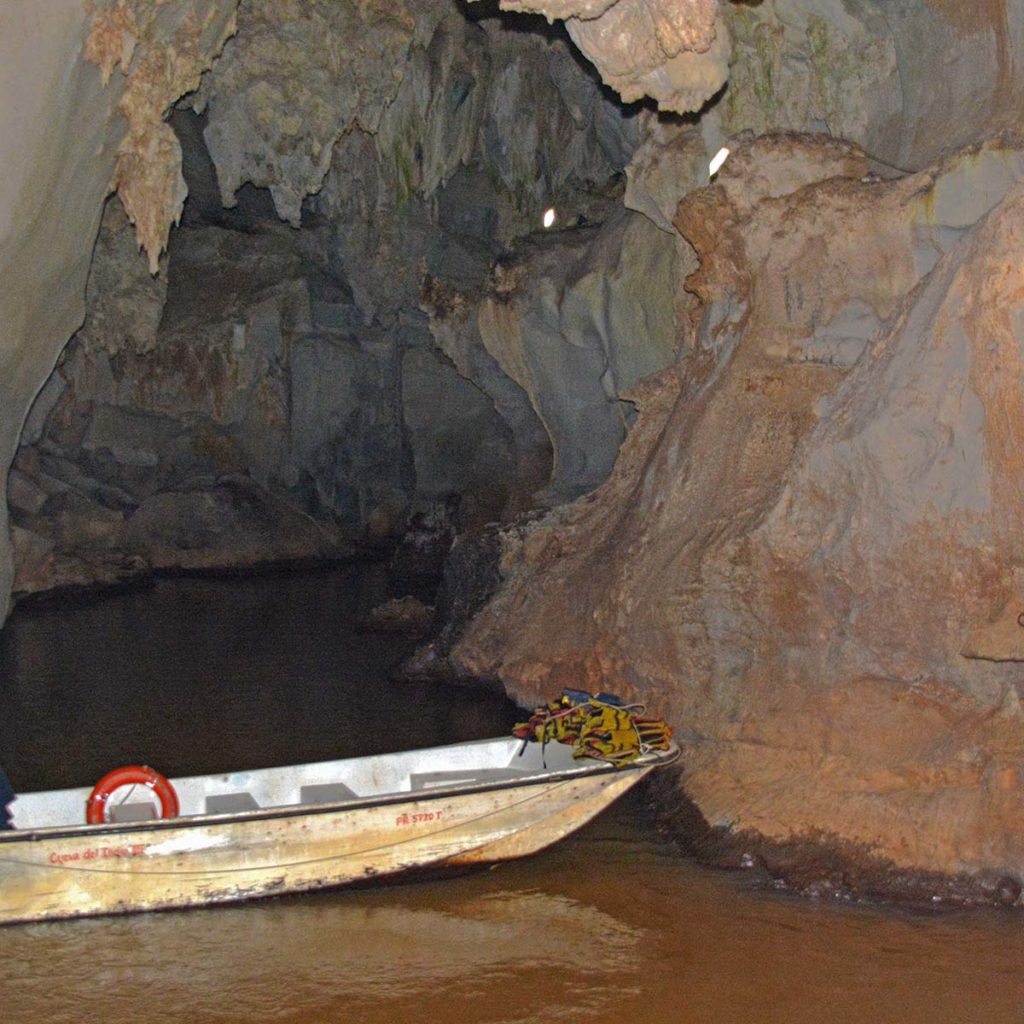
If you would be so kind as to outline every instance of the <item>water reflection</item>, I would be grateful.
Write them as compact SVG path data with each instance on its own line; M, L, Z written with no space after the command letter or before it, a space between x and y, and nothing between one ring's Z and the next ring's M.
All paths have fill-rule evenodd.
M207 773L373 753L502 733L516 717L512 704L495 694L460 692L455 713L449 687L388 683L388 672L412 647L392 637L357 632L352 623L384 597L384 577L371 568L357 566L323 573L244 579L162 579L151 591L120 593L98 602L17 611L0 635L0 759L17 790L89 785L119 763L149 763L168 776Z
M0 1020L14 1024L264 1024L390 1024L404 1020L448 1024L515 1024L544 1021L596 1024L1019 1024L1024 1017L1024 932L1019 914L994 912L930 914L819 904L762 892L741 875L704 872L660 841L645 818L640 797L630 797L572 839L528 860L447 880L277 899L219 909L13 927L0 930ZM140 756L175 773L267 764L502 732L515 710L492 696L384 684L387 668L401 653L390 640L353 635L348 622L375 595L364 577L342 574L259 581L170 581L151 592L47 615L19 616L0 637L0 754L21 784L85 784L116 763Z
M493 871L431 883L293 897L230 908L11 928L4 931L0 978L6 1020L60 1023L81 1021L219 1024L430 1021L457 1024L508 1024L546 1020L618 1024L622 1021L879 1024L1019 1023L1022 989L1018 970L1024 943L1016 916L995 913L922 915L809 903L748 890L741 877L706 872L679 858L634 821L634 806L606 817L584 833L540 856Z
M472 882L442 894L431 886L278 901L245 907L12 929L3 967L5 1004L16 1020L128 1022L142 1020L158 1024L180 1021L460 1020L534 1019L569 1009L586 1017L600 1013L609 993L603 978L637 973L641 965L644 931L564 894L500 888L483 892ZM68 985L69 979L81 976L83 964L90 964L88 985Z

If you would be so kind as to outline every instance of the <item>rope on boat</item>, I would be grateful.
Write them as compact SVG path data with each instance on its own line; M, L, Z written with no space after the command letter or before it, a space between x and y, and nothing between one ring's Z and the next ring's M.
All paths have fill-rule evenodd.
M565 690L560 700L536 708L528 721L516 725L512 733L526 743L539 742L543 749L549 741L571 745L573 757L577 759L590 758L605 761L616 766L625 766L649 751L669 749L672 729L664 720L647 717L643 704L625 704L615 695L604 693L594 695L578 690Z

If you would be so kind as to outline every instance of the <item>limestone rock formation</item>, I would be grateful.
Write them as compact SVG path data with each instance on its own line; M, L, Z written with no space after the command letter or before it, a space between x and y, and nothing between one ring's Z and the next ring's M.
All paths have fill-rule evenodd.
M15 591L29 592L59 585L105 582L159 567L204 567L337 554L348 550L341 532L310 519L298 504L273 495L272 483L288 471L285 409L292 404L301 420L301 399L293 401L281 367L288 368L307 403L313 391L300 368L308 362L301 331L308 323L308 300L288 227L248 238L243 250L230 232L211 227L175 236L172 280L151 277L135 246L134 233L118 201L108 201L89 284L89 315L31 410L10 479L8 498L14 523L17 564ZM340 388L333 407L338 408L346 392ZM356 403L348 390L349 413Z
M683 728L686 789L710 823L734 834L755 833L778 840L825 837L907 869L1024 875L1019 771L1024 739L1016 636L1007 624L1020 614L1022 447L1015 441L1022 383L1017 321L1023 156L1015 139L968 152L936 171L884 182L869 174L857 150L783 136L756 141L730 161L719 182L682 202L675 224L700 254L701 267L686 283L704 302L691 359L646 382L635 397L642 413L606 486L540 522L505 533L501 590L467 630L454 655L463 671L499 679L524 702L572 685L644 697Z
M139 245L147 251L151 273L157 273L159 257L165 247L171 225L179 220L187 190L181 171L181 152L177 137L164 119L171 102L199 87L201 75L235 29L235 2L219 0L191 0L170 5L142 0L115 0L109 5L96 8L83 56L101 68L105 86L119 66L126 83L117 108L127 124L127 131L119 146L112 184L136 229Z
M967 16L954 4L909 0L896 9L876 2L769 0L757 5L700 0L508 0L505 7L565 21L565 30L505 17L451 0L399 5L252 0L102 0L87 9L75 0L58 0L34 21L13 7L3 13L6 137L0 244L5 401L0 412L0 464L9 464L23 417L62 345L80 320L88 254L108 186L118 188L153 270L184 198L178 137L165 120L169 105L190 89L220 181L207 182L228 204L256 185L270 189L278 212L316 237L299 248L313 331L367 331L359 375L387 364L378 384L402 390L416 423L387 490L410 497L411 475L420 474L424 501L438 500L442 486L469 487L477 510L522 507L550 479L549 501L577 493L603 476L631 413L621 401L625 380L607 338L635 332L630 313L612 329L564 326L573 302L595 309L596 285L572 283L569 303L520 294L506 306L483 305L492 263L507 248L527 288L554 256L514 245L534 228L539 210L554 204L564 221L604 222L616 198L607 185L629 162L642 133L647 142L630 167L627 203L667 231L676 199L702 181L708 153L725 138L784 126L854 139L881 163L919 168L953 147L1012 121L1024 88L1012 69L1020 64L1021 12L1016 5L984 4ZM258 480L285 479L323 505L374 506L339 484L338 466L350 453L329 453L355 393L320 420L316 404L305 411L313 434L287 472L262 440L252 466ZM418 303L425 278L435 295L460 296L473 310L471 336L445 341L451 360L436 352ZM707 107L697 127L616 107L572 56L566 34L625 98L653 96L666 111ZM556 334L554 373L581 359L588 368L564 404L535 357ZM317 342L303 345L294 367L348 372L352 360ZM480 490L481 458L514 466L503 494L488 496ZM469 404L460 426L429 415L440 399L458 394ZM0 592L6 594L11 570L4 509L0 524ZM655 324L652 368L678 349ZM127 292L123 335L137 349L141 330ZM593 454L573 445L578 428L600 439ZM855 335L872 319L856 306L846 313ZM674 317L688 317L693 299L677 291ZM382 433L396 437L407 425L394 413ZM38 409L48 409L61 381L48 384ZM686 244L672 239L677 263L692 259ZM228 228L241 231L255 208L249 205ZM382 360L388 344L416 351ZM114 323L100 349L116 350ZM441 451L461 451L443 470Z
M1014 72L1024 54L1024 8L1015 3L991 2L969 5L933 0L914 0L896 5L879 0L850 3L845 0L766 0L760 4L730 3L724 10L733 43L728 87L719 106L726 134L778 130L819 131L860 144L872 157L899 168L918 171L959 149L1019 123L1016 112L1024 96L1024 78Z
M632 418L632 407L621 398L641 379L674 362L679 354L673 304L676 275L676 250L673 240L642 216L619 211L602 224L533 236L498 264L489 287L478 296L429 291L424 297L435 339L464 375L478 381L501 409L508 379L514 382L528 398L536 419L521 412L507 415L520 454L538 459L543 445L549 445L554 457L548 482L537 498L544 504L558 504L593 489L607 477ZM489 358L502 372L502 376L481 373ZM536 432L536 420L543 426L543 436Z
M378 41L351 40L366 62L340 66L328 50L311 52L311 39L339 34L335 18L364 35L374 31L352 5L242 6L242 30L203 84L206 114L176 110L170 121L182 146L191 197L160 274L151 278L117 204L109 205L91 268L87 318L32 410L9 490L18 550L18 591L109 579L152 566L228 564L285 558L345 552L348 542L399 535L407 516L456 497L461 527L496 520L530 505L551 476L551 443L521 382L492 359L483 377L461 372L436 348L420 305L424 277L475 294L513 240L536 232L541 208L553 202L568 222L585 217L592 226L543 236L532 275L571 256L575 278L560 315L567 322L562 361L536 361L528 387L554 409L566 378L581 395L558 420L558 441L571 495L604 479L625 430L615 389L674 358L672 242L639 216L614 217L605 231L595 226L617 207L615 182L635 146L636 121L607 99L557 30L536 34L512 32L503 19L468 20L447 0L427 8L394 8L396 68L383 75ZM301 232L278 222L281 201L239 179L247 175L293 195L319 188L323 172L304 149L284 144L279 108L262 135L230 113L260 108L267 87L307 108L314 135L333 87L376 104L344 112L322 191L303 205ZM519 344L539 355L554 329L541 319L521 326ZM258 76L254 61L269 48L279 57L273 75ZM603 433L597 456L587 456L584 437L597 424ZM265 176L249 175L233 162L243 150ZM269 146L290 154L281 166L260 155ZM288 32L270 32L288 14ZM605 238L588 257L585 242ZM225 180L233 207L222 206ZM582 352L586 374L571 359Z
M680 238L672 223L679 203L685 194L708 183L708 153L715 150L704 130L710 119L706 118L697 125L680 120L661 118L645 110L638 117L641 128L640 141L626 169L627 182L624 200L625 207L644 214L651 222L676 239ZM723 139L716 130L715 141L720 144Z
M83 319L85 283L104 198L110 188L126 128L116 109L124 97L136 96L139 111L162 109L177 99L176 84L208 65L229 25L236 0L172 0L159 4L133 5L145 9L137 36L115 29L106 39L121 38L122 69L104 86L100 69L83 55L91 31L115 4L101 3L89 9L78 0L57 0L46 5L9 3L0 14L0 83L5 99L0 109L0 259L0 372L5 392L0 407L0 465L6 472L16 448L24 416L64 344ZM0 619L6 612L13 573L6 505L0 502ZM182 66L167 70L160 62L172 58ZM108 52L95 37L93 55Z
M905 170L920 170L966 145L1013 126L1024 94L1024 79L1014 72L1024 55L1024 8L999 1L968 5L932 0L909 0L896 6L884 0L764 0L760 3L666 0L502 0L502 8L564 19L570 35L608 84L628 100L651 96L663 111L699 111L721 121L726 136L782 130L823 132L859 144L873 158Z
M318 191L330 165L333 148L338 139L355 128L374 133L403 76L412 44L428 40L446 8L443 0L414 6L375 1L362 4L268 0L241 0L240 30L195 97L196 110L208 110L207 143L218 171L224 206L233 207L235 193L245 182L270 189L280 216L298 228L303 198Z
M682 113L699 110L724 84L728 75L729 37L723 20L718 15L718 0L501 0L502 9L543 14L550 19L564 19L568 32L583 54L596 66L604 80L628 102L647 96L657 99L660 109Z

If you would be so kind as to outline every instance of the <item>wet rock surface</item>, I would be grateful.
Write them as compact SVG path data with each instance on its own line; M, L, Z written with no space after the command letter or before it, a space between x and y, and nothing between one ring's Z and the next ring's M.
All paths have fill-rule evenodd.
M426 635L432 630L435 610L412 595L407 595L400 598L392 598L372 609L359 626L364 630L370 632L386 633L418 638Z
M462 681L470 684L496 682L465 675L451 656L458 642L474 617L494 595L501 583L500 562L508 531L493 525L480 530L464 533L453 542L445 558L437 591L432 631L434 635L407 658L397 670L396 677L408 681L435 680ZM517 533L517 528L513 526L510 532Z
M820 900L839 902L893 903L931 909L982 906L1011 907L1020 905L1022 888L1017 876L990 871L951 874L910 869L875 855L870 849L833 835L817 834L790 841L772 840L757 832L735 832L721 826L712 827L693 803L680 793L682 768L674 773L660 773L650 782L647 797L660 832L703 865L727 871L747 872L762 886Z

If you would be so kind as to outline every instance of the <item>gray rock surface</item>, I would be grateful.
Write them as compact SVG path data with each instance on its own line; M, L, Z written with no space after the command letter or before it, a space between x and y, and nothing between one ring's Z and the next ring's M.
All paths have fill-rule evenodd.
M494 403L475 382L460 375L449 360L434 349L418 348L405 351L402 368L402 408L414 462L418 499L430 502L458 494L461 498L460 520L466 525L502 520L509 508L520 506L524 497L513 493L516 471L513 439L510 427L496 412ZM438 410L444 410L443 420L439 422Z
M436 348L420 305L425 278L472 292L481 289L495 261L515 238L535 229L541 208L555 201L565 217L604 217L615 205L607 189L633 152L637 125L605 97L559 33L525 34L509 29L506 19L466 20L453 2L388 14L391 37L354 46L363 59L340 68L328 49L311 50L311 41L345 26L364 35L372 30L350 4L287 8L244 3L242 29L203 84L201 117L181 109L173 115L192 196L160 273L151 278L120 207L109 205L89 282L89 315L32 411L10 497L19 532L19 590L90 580L90 559L100 580L181 557L182 566L253 560L262 543L268 559L345 551L347 541L400 535L409 512L458 495L460 526L480 524L528 506L550 475L551 446L522 387L483 350L483 377L463 374ZM643 218L630 227L614 226L592 266L579 260L570 305L596 309L591 340L562 346L567 357L588 350L588 399L608 440L578 486L591 486L607 471L624 432L621 418L608 416L616 388L674 355L671 318L656 306L671 283L662 236L648 255ZM626 246L651 276L653 331L635 313L615 313L632 286ZM296 197L301 232L280 224L263 182ZM308 148L287 146L286 102L309 115ZM553 396L576 364L566 359L537 369L545 394ZM593 427L589 412L559 426L568 462L571 434ZM524 342L539 352L550 328L539 322ZM329 119L325 104L335 88L348 97ZM311 159L321 130L331 161ZM278 533L268 532L272 509L286 510ZM275 71L266 81L256 72L262 54ZM315 65L316 74L293 83L304 61ZM386 75L379 48L397 47ZM295 529L295 515L314 519L318 528ZM265 154L275 147L289 154L277 165ZM211 529L219 509L231 529ZM321 188L320 193L300 207L300 194ZM217 89L236 90L219 103Z
M41 394L28 421L33 427L16 459L7 497L19 531L17 591L30 591L60 584L105 581L154 567L239 564L346 552L343 535L332 522L313 523L300 503L271 495L292 473L285 411L289 406L289 355L301 367L302 331L309 326L308 300L289 228L276 227L242 242L235 233L210 226L174 236L171 279L151 278L120 204L107 204L89 286L90 317L66 349L49 385Z
M488 287L476 296L435 292L424 296L436 340L464 374L479 382L500 410L506 406L519 457L526 463L539 463L544 445L536 429L541 425L552 453L550 476L534 500L555 505L593 489L607 477L633 414L624 396L644 377L674 362L679 353L673 303L677 277L675 241L644 217L620 210L601 224L532 235L497 265ZM533 415L521 406L522 395L528 399ZM486 372L492 362L502 373ZM510 395L508 379L519 388Z
M292 0L240 0L240 28L195 96L194 106L209 113L205 137L218 172L224 206L233 206L235 193L246 182L269 188L280 216L296 227L300 224L302 200L320 189L338 138L357 127L374 133L387 106L394 100L413 42L427 40L447 5L441 0L409 6L373 0L369 3L299 2Z
M0 349L0 377L4 393L0 406L0 470L6 476L26 413L53 366L58 353L84 316L85 283L102 207L121 153L135 152L130 144L125 146L126 122L115 111L120 103L143 93L151 106L163 107L181 95L165 77L152 74L154 54L178 53L176 62L163 62L182 76L199 75L229 30L235 0L173 0L162 5L159 18L136 24L132 47L117 46L119 58L135 57L135 64L117 71L103 44L123 43L122 33L103 31L112 8L125 9L125 4L104 3L88 9L76 0L58 0L47 4L5 4L0 14L0 165ZM0 502L0 622L6 616L13 569L6 503ZM147 139L141 101L131 108L138 113L136 143ZM182 29L182 20L190 11L196 20Z

